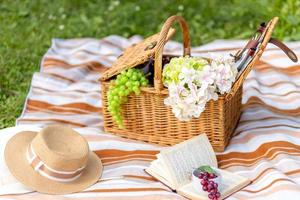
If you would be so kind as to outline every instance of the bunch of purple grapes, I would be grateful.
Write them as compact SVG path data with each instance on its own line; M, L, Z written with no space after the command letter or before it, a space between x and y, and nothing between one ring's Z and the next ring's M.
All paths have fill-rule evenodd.
M213 179L217 178L217 175L213 173L203 172L201 172L198 177L201 181L201 183L203 191L205 191L209 193L208 196L209 199L214 200L218 200L218 197L219 199L221 195L219 191L218 190L218 185Z

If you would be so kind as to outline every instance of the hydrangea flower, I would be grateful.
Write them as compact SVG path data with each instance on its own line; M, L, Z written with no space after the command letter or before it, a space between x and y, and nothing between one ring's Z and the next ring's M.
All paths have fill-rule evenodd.
M229 91L235 79L238 70L233 66L233 60L222 57L216 57L210 60L201 58L181 57L177 58L172 58L170 62L164 67L163 74L163 82L166 87L168 87L169 92L169 96L164 100L164 104L172 107L172 111L177 118L182 121L187 121L193 118L198 118L205 109L206 103L212 99L217 101L218 97L218 94L223 94Z
M204 66L208 64L208 61L204 59L195 58L187 57L177 57L179 58L175 58L171 59L170 63L164 66L163 75L163 81L166 86L171 83L173 82L178 83L179 79L183 76L187 77L190 74L185 73L185 75L181 75L181 77L179 77L183 70L184 68L184 72L189 72L186 70L192 70L201 71Z
M235 80L237 73L238 73L237 69L234 65L233 59L230 59L223 56L212 56L212 58L211 65L214 70L216 73L215 81L216 85L219 90L220 93L223 94L227 92L231 89L231 87Z

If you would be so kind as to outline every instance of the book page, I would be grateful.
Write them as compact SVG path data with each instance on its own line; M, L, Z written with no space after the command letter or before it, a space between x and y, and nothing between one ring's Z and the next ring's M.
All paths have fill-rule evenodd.
M176 190L176 186L171 182L170 183L170 179L169 179L164 176L166 174L160 174L160 173L156 171L156 169L150 167L145 170L147 173L155 178L165 185L173 190Z
M221 179L221 183L219 187L219 191L221 194L221 198L219 199L223 199L247 186L251 181L248 179L244 177L224 170L220 170L222 178ZM201 200L205 199L209 199L207 195L207 193L200 193L195 190L192 184L192 182L189 182L189 183L181 187L177 190L178 193L188 198L197 200L197 199Z
M160 177L162 177L167 180L169 181L167 182L171 182L172 179L170 174L167 168L166 170L163 165L159 159L152 161L150 167L147 169L151 169L150 170L155 172L155 173L160 175Z
M169 177L168 173L164 173L165 168L164 170L163 167L163 166L159 159L152 161L150 166L149 168L159 174L166 179L170 179L170 175Z
M161 151L157 156L164 166L164 168L168 170L172 179L171 183L172 181L177 188L182 185L187 183L190 177L193 170L202 165L209 165L217 168L217 162L215 154L211 145L206 135L201 133L200 135L169 148Z
M172 190L176 190L176 189L173 183L172 184L172 179L170 174L168 170L169 169L164 168L164 166L160 160L158 159L153 161L152 161L149 167L145 170L146 172L154 177L160 181L164 184L171 188Z
M248 178L223 170L221 170L222 177L221 184L220 188L219 188L223 197L224 198L228 196L242 188L247 185L251 182Z

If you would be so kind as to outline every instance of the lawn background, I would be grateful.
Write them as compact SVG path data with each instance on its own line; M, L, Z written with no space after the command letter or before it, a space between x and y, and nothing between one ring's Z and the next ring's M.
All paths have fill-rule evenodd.
M136 34L148 36L158 31L165 19L169 16L175 14L183 15L189 23L192 39L192 45L196 46L217 39L227 38L240 39L248 38L259 23L275 16L280 16L280 22L275 32L275 36L284 40L300 40L300 0L261 0L257 1L251 0L191 0L187 1L173 0L110 1L102 0L97 1L77 0L62 0L50 1L46 0L10 1L0 0L0 128L13 126L16 118L20 115L29 87L33 72L38 71L41 58L51 44L51 38L64 38L87 37L101 38L113 34L121 35L127 37Z

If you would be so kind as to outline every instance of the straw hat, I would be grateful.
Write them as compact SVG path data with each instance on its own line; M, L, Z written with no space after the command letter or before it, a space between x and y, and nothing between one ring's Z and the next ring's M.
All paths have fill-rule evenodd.
M69 127L57 125L52 125L42 129L39 133L35 132L24 131L17 134L9 140L5 148L5 159L8 167L13 176L26 186L39 192L51 194L65 194L80 191L95 183L100 178L103 169L101 161L96 154L90 151L87 141L79 134Z

